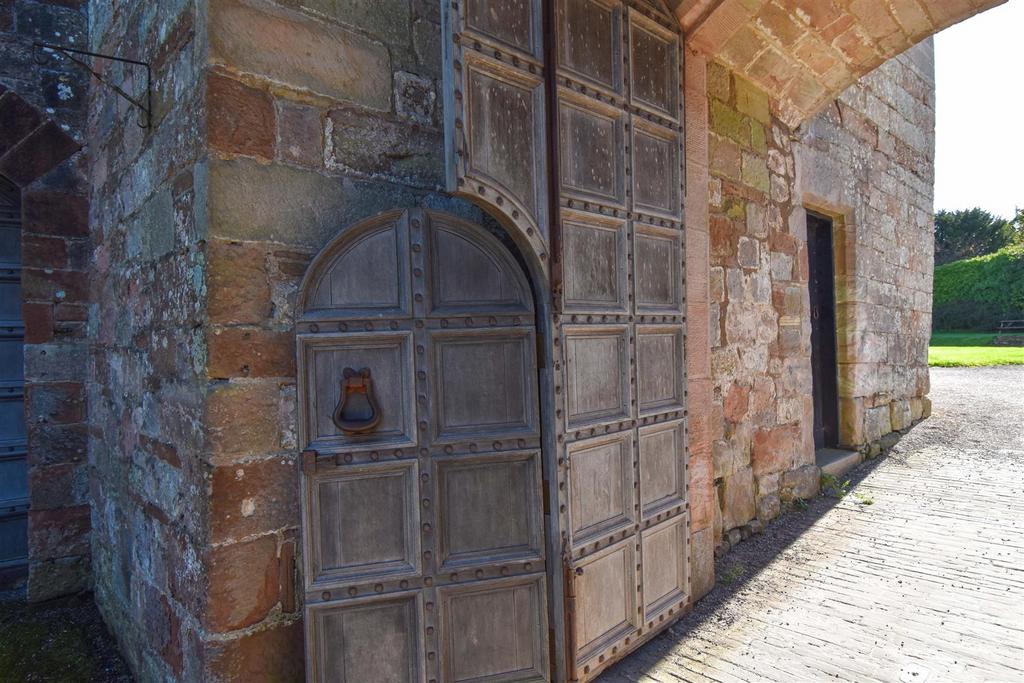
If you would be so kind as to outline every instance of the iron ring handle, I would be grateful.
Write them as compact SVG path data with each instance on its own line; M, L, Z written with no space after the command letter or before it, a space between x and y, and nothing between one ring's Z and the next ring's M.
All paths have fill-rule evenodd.
M345 434L350 436L364 434L371 432L379 425L381 418L381 411L374 392L370 368L362 368L359 372L352 368L345 368L341 382L341 396L332 416L334 424ZM345 413L351 397L357 394L363 394L370 411L369 416L357 418L346 418Z

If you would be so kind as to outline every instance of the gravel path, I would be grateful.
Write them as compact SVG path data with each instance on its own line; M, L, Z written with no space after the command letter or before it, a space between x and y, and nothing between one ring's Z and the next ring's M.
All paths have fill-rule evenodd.
M840 500L822 497L772 523L764 533L741 544L717 564L718 585L687 617L600 678L604 683L706 681L724 683L763 681L796 682L829 680L934 683L938 681L1024 681L1024 367L932 368L933 415L902 438L887 456L865 463L851 474L850 494Z

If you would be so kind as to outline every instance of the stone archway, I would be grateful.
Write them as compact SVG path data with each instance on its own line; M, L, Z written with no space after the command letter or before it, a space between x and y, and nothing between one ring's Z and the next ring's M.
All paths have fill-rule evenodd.
M1006 0L798 0L792 3L767 0L676 0L671 3L692 48L706 56L718 60L777 99L778 116L792 127L811 117L846 88L884 62L943 29L997 5Z
M21 263L14 276L21 281L21 317L24 322L24 397L27 438L28 493L28 598L42 600L86 588L89 584L89 536L90 520L86 458L85 361L85 327L89 294L86 274L88 251L88 200L79 170L81 145L56 123L12 90L0 85L0 174L21 193Z

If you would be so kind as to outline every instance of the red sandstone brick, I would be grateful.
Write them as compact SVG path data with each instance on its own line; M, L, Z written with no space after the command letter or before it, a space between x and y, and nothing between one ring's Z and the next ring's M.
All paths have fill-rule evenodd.
M223 328L211 332L207 338L209 354L207 373L212 378L250 377L293 377L295 373L295 336L290 332L273 331L256 328Z
M30 384L26 385L26 412L37 419L41 418L52 424L72 424L82 422L85 418L85 394L83 385L79 383Z
M43 122L42 117L36 109L15 93L7 91L0 98L0 158L25 138Z
M24 268L22 272L22 289L24 299L28 301L58 301L87 302L89 297L89 286L87 277L85 273L76 271L49 271L33 268Z
M176 468L181 468L182 464L181 459L175 446L157 440L145 435L140 435L139 440L139 445L151 455Z
M801 36L805 29L798 25L791 14L772 3L766 3L758 14L757 21L766 32L774 37L784 46L790 46Z
M272 310L271 294L266 267L267 257L264 248L249 244L213 239L208 244L208 274L207 283L209 314L212 323L240 323L259 324L270 318Z
M279 104L278 124L278 134L280 142L279 155L283 160L314 168L322 167L324 161L323 125L321 111L313 107L291 103L281 100Z
M225 683L247 683L260 680L274 681L282 683L299 683L304 680L303 624L297 621L242 636L236 639L216 641L210 644L207 657L210 678Z
M276 535L268 535L248 541L212 548L208 557L209 584L208 603L204 621L209 629L216 632L232 631L250 626L264 619L278 601L279 577Z
M211 534L215 543L229 539L264 533L285 527L297 527L301 521L298 500L299 487L296 464L291 457L278 456L263 460L216 467L213 471L210 499Z
M281 450L281 436L278 418L280 391L275 382L248 382L243 384L224 384L213 389L208 395L207 410L204 421L207 428L207 445L214 460L227 458L231 456L269 453Z
M46 343L53 340L54 322L53 315L54 305L50 303L41 303L25 302L22 308L22 315L25 326L25 344L33 344Z
M23 232L72 237L85 237L89 236L88 219L89 203L86 197L62 192L40 191L24 192L23 199Z
M276 132L276 117L273 98L267 93L247 86L240 82L217 73L210 73L207 83L209 144L212 148L225 153L246 155L272 159L274 155Z
M801 445L801 436L799 427L795 425L786 425L780 427L760 429L754 434L751 462L755 476L760 476L764 474L786 471L792 467L795 454L799 452Z
M28 514L28 539L30 556L37 560L43 560L89 553L90 508L88 504L79 506L58 508L51 510L30 510Z
M733 383L729 388L725 396L724 405L724 417L729 420L736 423L741 421L746 417L748 408L748 402L750 391L749 387Z
M67 267L68 258L67 245L64 239L39 235L25 234L22 240L22 261L23 265L32 267L62 269Z
M45 174L70 157L81 148L81 145L64 132L55 122L47 121L16 146L0 158L0 173L15 183L23 187Z
M32 510L51 510L79 506L86 503L87 489L85 482L85 463L67 463L51 466L31 467L29 473L29 488L31 500Z

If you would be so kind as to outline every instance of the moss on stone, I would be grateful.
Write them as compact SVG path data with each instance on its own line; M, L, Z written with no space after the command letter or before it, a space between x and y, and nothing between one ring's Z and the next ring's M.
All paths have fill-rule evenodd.
M746 147L750 146L750 131L748 120L741 114L727 105L717 100L711 100L710 107L711 131L733 140Z
M0 680L33 682L58 681L65 683L126 682L131 680L126 668L117 654L90 596L79 596L74 598L28 606L23 600L0 600Z

